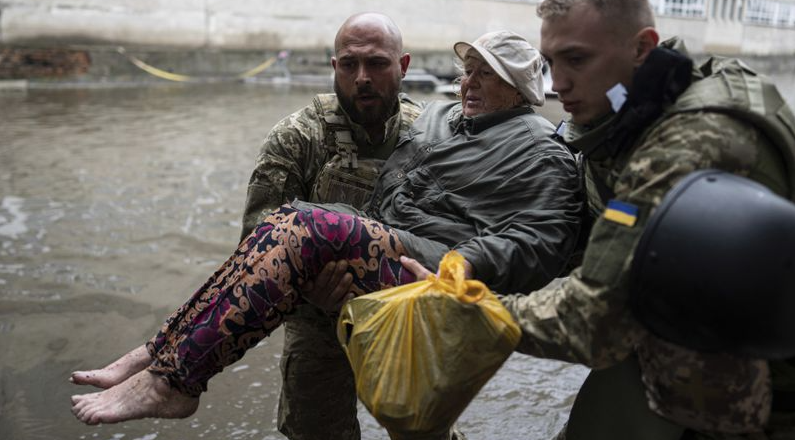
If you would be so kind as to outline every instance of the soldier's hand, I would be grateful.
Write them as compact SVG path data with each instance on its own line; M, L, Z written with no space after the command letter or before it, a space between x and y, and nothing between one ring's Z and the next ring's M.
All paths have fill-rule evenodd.
M300 285L300 289L303 296L308 302L330 313L338 312L342 307L343 304L354 297L353 293L350 293L350 288L352 284L353 278L351 274L347 272L348 266L348 262L344 260L336 262L331 262L326 265L318 275L314 281L307 281Z

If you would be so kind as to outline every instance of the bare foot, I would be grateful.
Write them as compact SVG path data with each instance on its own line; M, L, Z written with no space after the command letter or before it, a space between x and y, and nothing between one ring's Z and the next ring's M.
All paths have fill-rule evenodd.
M198 408L199 398L185 395L170 386L165 378L143 370L119 384L101 392L72 396L72 413L80 420L89 425L95 425L101 423L113 423L149 417L164 418L184 418L193 414Z
M145 344L131 351L112 363L102 369L83 371L76 371L71 374L70 381L79 385L91 385L105 389L112 387L122 382L133 375L141 371L151 363L152 359L147 350Z

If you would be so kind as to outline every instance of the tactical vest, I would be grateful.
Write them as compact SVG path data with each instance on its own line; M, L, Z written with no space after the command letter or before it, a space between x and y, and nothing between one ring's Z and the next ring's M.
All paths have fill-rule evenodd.
M789 192L783 196L795 201L795 116L769 78L759 75L740 60L718 57L712 57L696 68L690 86L678 96L673 104L666 107L656 121L650 124L629 144L619 147L617 162L628 160L633 149L642 143L658 122L679 113L706 111L725 114L756 127L779 152L788 178ZM612 187L618 172L613 172L606 176L597 176L589 163L587 179L590 203L598 208L613 196ZM599 126L584 133L576 133L570 136L568 127L565 141L579 150L590 147L610 132L609 126L615 123L614 118ZM688 55L684 45L677 37L664 42L659 46ZM616 171L622 168L615 162L609 166Z
M348 118L341 109L335 94L317 94L313 101L321 122L321 134L324 144L328 151L330 158L319 172L310 195L310 201L315 203L342 202L362 210L367 204L374 189L374 184L385 161L380 159L359 157L358 147L354 141L350 124ZM400 100L400 118L398 130L398 137L407 132L412 122L420 115L420 107L401 93Z
M718 57L712 57L698 68L705 78L694 82L665 113L666 116L678 113L704 111L723 113L749 123L757 128L779 151L785 164L789 182L789 199L795 202L795 116L774 85L768 78L759 75L740 60Z

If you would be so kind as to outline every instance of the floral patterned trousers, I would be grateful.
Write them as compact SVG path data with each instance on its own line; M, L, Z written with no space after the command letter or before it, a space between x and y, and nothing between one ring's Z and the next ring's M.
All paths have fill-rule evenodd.
M358 295L414 281L415 277L400 265L399 258L405 251L394 230L373 220L319 209L299 210L285 205L270 215L242 242L234 253L189 300L169 317L157 335L145 345L154 361L148 368L151 372L165 376L173 387L193 397L207 390L207 381L226 366L239 360L245 352L271 333L302 300L297 287L303 282L314 279L328 262L347 260L353 279L352 291Z

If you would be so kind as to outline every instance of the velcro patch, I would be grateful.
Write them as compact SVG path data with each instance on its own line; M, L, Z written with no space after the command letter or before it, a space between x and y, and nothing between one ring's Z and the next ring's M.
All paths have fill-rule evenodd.
M604 215L605 219L616 223L631 227L637 222L638 207L629 203L623 202L616 200L609 200Z

